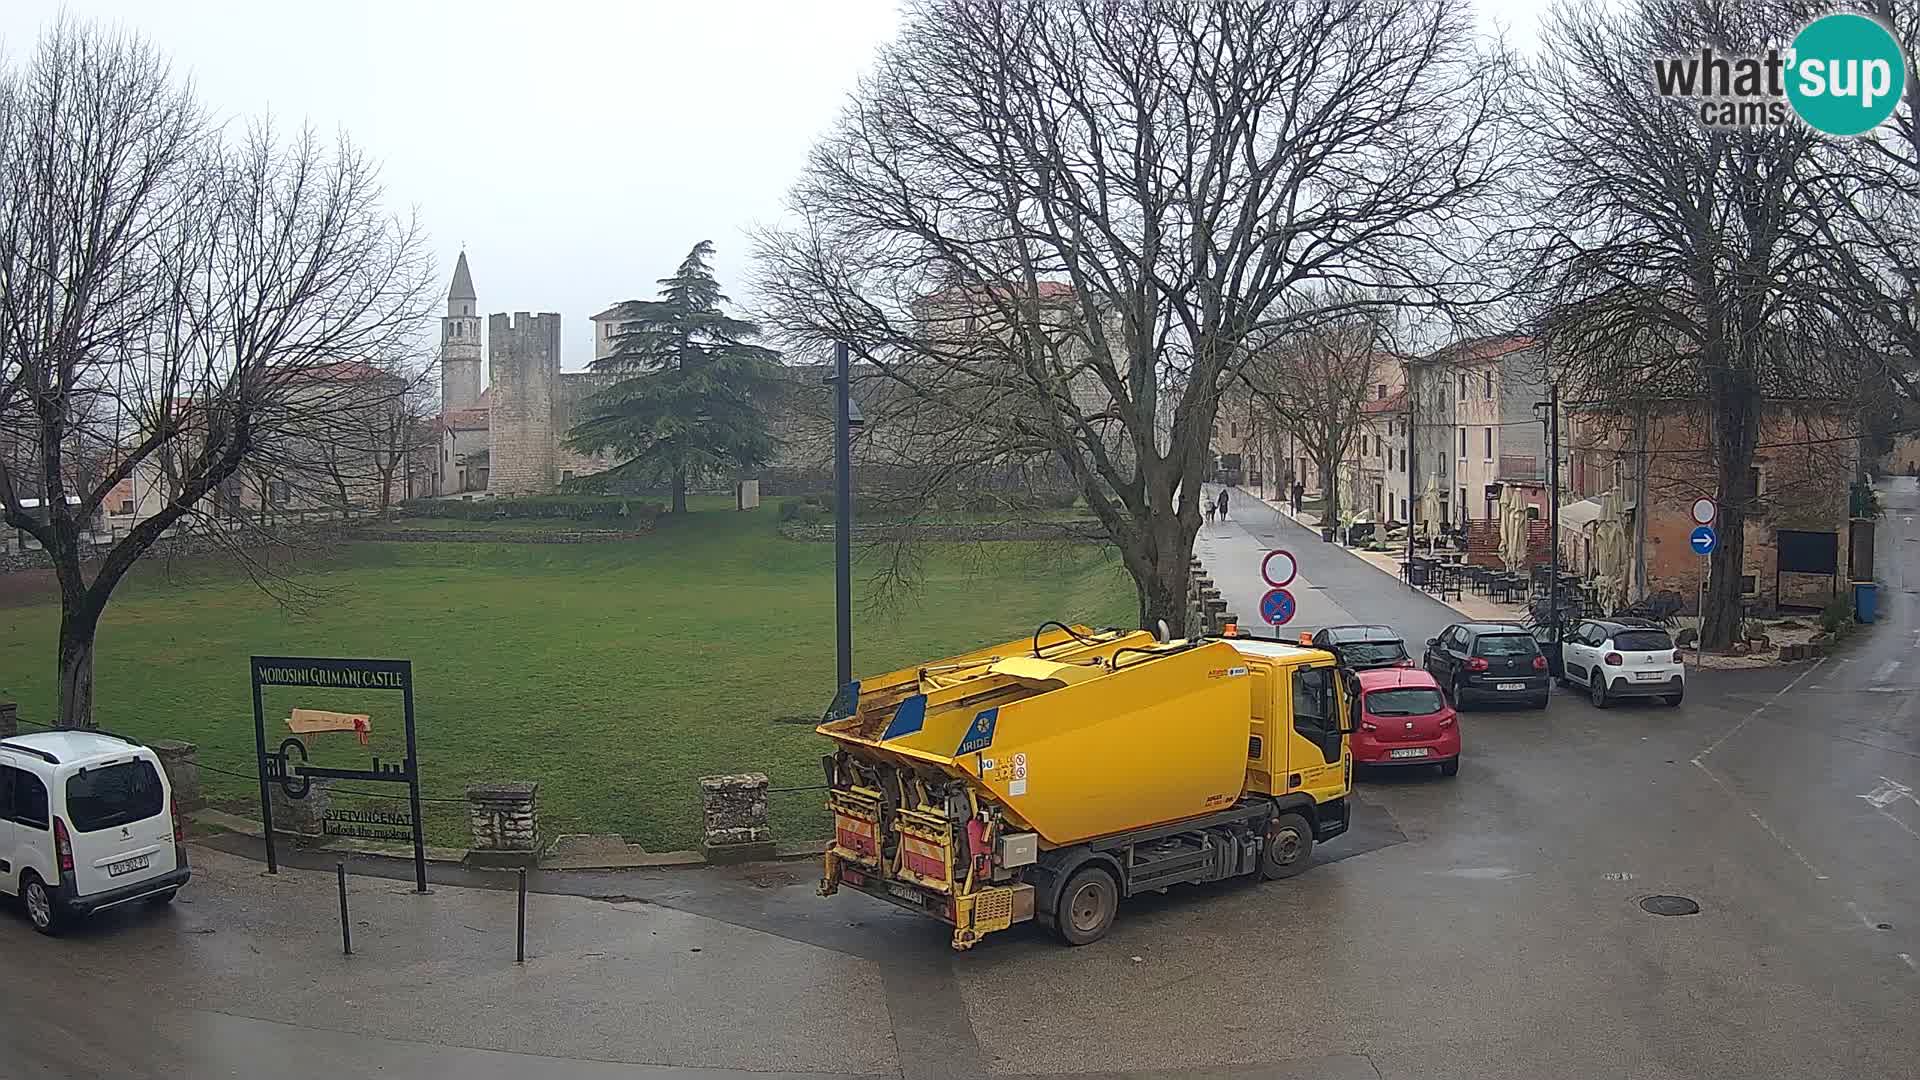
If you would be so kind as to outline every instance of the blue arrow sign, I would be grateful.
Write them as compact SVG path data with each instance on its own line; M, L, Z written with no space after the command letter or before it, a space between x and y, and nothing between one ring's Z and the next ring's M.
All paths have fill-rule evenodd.
M1712 553L1717 545L1717 535L1715 529L1709 525L1700 525L1694 529L1690 535L1690 546L1695 553L1705 556Z
M1287 624L1296 614L1296 602L1291 593L1285 588L1274 588L1264 595L1260 603L1260 612L1264 621L1271 625L1277 626Z

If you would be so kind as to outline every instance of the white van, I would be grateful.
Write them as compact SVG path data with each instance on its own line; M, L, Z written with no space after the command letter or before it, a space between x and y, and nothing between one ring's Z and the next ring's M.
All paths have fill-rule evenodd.
M43 933L56 934L65 920L137 901L167 904L189 877L181 826L164 772L153 750L104 731L45 731L0 739L0 893L20 896L33 927Z

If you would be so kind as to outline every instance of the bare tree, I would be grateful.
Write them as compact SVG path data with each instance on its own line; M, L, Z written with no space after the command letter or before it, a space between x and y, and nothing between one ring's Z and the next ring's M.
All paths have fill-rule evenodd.
M1241 376L1256 398L1291 430L1318 472L1324 503L1321 519L1323 526L1340 527L1339 469L1369 424L1364 406L1392 358L1381 351L1380 327L1372 313L1361 310L1357 297L1346 305L1356 311L1264 348L1244 368Z
M1818 234L1819 198L1806 181L1814 173L1822 137L1805 126L1718 128L1704 126L1687 106L1659 96L1651 73L1654 59L1697 51L1704 42L1732 55L1756 55L1806 21L1803 6L1776 0L1643 0L1627 12L1563 6L1550 17L1543 32L1544 56L1527 97L1538 138L1538 168L1531 178L1542 194L1530 276L1539 287L1537 313L1550 360L1568 388L1564 398L1634 414L1654 402L1695 401L1711 426L1721 539L1711 558L1702 634L1706 646L1726 647L1739 625L1745 522L1761 510L1750 477L1766 399L1831 397L1840 361L1807 284L1830 274L1830 246Z
M398 353L421 327L432 290L430 261L417 228L384 212L375 167L346 142L327 149L306 132L285 143L263 124L230 142L214 127L156 49L136 37L63 20L46 34L30 62L0 74L0 416L18 451L0 456L0 504L6 523L38 540L50 556L62 596L57 658L60 726L92 724L94 633L114 588L160 538L202 522L229 536L244 469L273 476L326 415L344 416L353 394L325 377L332 364ZM146 478L160 492L151 513L110 546L92 530L108 493L131 478Z
M917 432L952 431L923 466L929 484L969 484L1014 468L1056 465L1099 519L1135 582L1143 625L1183 612L1201 482L1219 404L1259 345L1336 312L1279 302L1333 282L1358 281L1403 304L1438 304L1462 292L1474 209L1508 163L1500 117L1512 68L1507 54L1482 50L1462 0L1369 0L1187 4L1101 0L908 0L897 36L832 133L817 146L791 200L799 224L760 237L769 322L803 352L841 339L913 403Z

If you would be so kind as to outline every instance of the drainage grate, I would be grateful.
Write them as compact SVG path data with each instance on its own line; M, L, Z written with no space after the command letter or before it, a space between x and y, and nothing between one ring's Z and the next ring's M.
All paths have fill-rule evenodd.
M1655 895L1646 897L1639 902L1642 909L1652 914L1664 916L1681 916L1698 914L1701 909L1697 902L1687 897L1670 895Z

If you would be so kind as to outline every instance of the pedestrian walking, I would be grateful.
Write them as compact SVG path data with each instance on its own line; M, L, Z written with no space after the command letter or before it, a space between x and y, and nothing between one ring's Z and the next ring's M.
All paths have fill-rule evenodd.
M1229 495L1227 489L1223 487L1220 492L1218 498L1218 510L1219 518L1223 521L1228 520Z
M1210 524L1213 522L1216 511L1216 503L1210 498L1205 500L1204 510L1206 522Z

